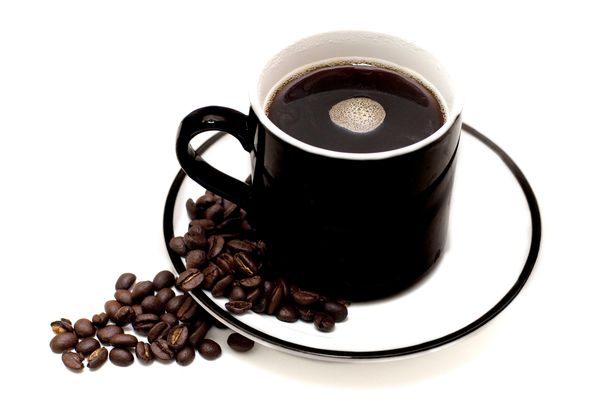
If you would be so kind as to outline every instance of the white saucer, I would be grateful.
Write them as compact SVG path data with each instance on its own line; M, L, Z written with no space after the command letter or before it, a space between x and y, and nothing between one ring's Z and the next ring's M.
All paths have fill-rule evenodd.
M283 323L274 317L251 312L241 315L233 315L224 308L226 299L213 298L208 291L197 291L192 295L208 312L232 329L264 345L299 355L331 360L379 360L405 357L444 346L477 330L494 317L510 303L522 288L530 274L538 254L540 239L540 217L535 197L526 179L511 159L491 141L465 124L458 155L451 211L448 245L439 263L425 279L410 289L390 298L366 303L350 304L348 318L335 326L332 333L318 332L310 322ZM165 239L187 232L189 219L184 206L188 198L197 199L205 190L180 171L171 189L165 210ZM204 157L215 166L242 180L250 173L249 157L232 137L219 132L203 145ZM181 260L171 252L173 264L178 272L185 270Z

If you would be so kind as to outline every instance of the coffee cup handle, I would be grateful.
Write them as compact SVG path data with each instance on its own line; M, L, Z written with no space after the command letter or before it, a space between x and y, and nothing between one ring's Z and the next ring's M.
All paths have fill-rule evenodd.
M222 131L230 134L237 139L245 150L249 152L253 150L253 142L249 135L248 120L247 116L233 109L216 106L209 106L195 110L186 116L179 125L176 143L176 152L180 165L187 175L205 188L227 199L245 209L249 208L251 190L249 185L222 172L212 166L200 157L191 146L190 142L197 134L208 131Z

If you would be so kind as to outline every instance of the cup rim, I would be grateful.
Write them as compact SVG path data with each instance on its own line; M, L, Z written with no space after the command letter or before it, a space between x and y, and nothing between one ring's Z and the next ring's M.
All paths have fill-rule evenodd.
M429 55L435 62L440 63L441 60L430 51L429 52L417 45L399 37L377 32L356 30L341 30L324 32L301 38L288 46L269 59L265 63L257 73L257 78L253 80L249 95L252 110L262 124L281 140L306 152L326 157L353 160L376 160L394 157L417 151L443 138L457 120L461 114L463 103L461 94L456 83L447 71L448 80L455 97L453 107L447 107L447 118L444 124L435 132L429 136L415 143L400 148L378 152L361 153L337 151L323 148L306 143L285 132L273 123L266 114L264 106L265 102L260 100L259 93L260 80L270 64L275 61L280 59L282 54L287 50L299 44L326 39L327 37L358 36L378 37L386 41L395 42L409 48L418 49ZM371 56L360 56L369 58ZM318 63L317 60L311 63ZM439 69L443 71L439 64Z

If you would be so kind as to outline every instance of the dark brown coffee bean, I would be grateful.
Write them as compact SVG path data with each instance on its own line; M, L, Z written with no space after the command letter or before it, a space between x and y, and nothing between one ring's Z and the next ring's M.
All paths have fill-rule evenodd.
M295 303L305 306L312 305L319 301L320 297L318 294L311 292L307 291L297 290L292 293L291 296Z
M171 327L170 325L163 321L161 321L152 327L149 331L147 338L150 343L154 342L160 339L166 339L168 333Z
M197 219L202 216L202 210L199 208L197 206L193 199L188 199L186 203L186 208L188 215L190 219Z
M123 326L134 321L135 319L135 314L134 309L130 306L121 306L115 313L112 317L115 323L119 326Z
M155 296L146 296L143 300L141 304L144 313L153 313L159 315L164 314L165 306L161 303L159 298Z
M177 287L186 292L187 292L200 287L204 280L204 274L198 269L194 268L192 269L188 269L180 274L176 281Z
M282 290L282 298L285 299L290 293L290 287L287 282L284 278L279 278L276 280L276 284L280 285L280 286Z
M272 315L277 312L282 302L284 295L284 285L279 282L277 282L271 293L271 296L268 303L266 311L267 315Z
M100 347L92 352L87 358L87 367L91 369L96 369L100 367L107 361L108 357L108 350L104 347Z
M136 276L132 273L123 273L123 274L119 276L115 284L115 288L116 290L121 289L130 289L133 285L136 280Z
M163 322L167 323L169 326L173 326L177 324L178 323L178 319L174 314L170 313L165 313L160 316L160 320Z
M284 304L278 311L276 317L280 320L286 322L292 323L297 321L299 317L297 310L291 305L289 304Z
M169 242L169 248L178 255L183 257L187 254L188 249L184 241L183 237L180 236L172 238Z
M255 243L247 240L237 239L233 239L228 242L227 245L229 248L235 252L244 252L250 254L257 252L257 247Z
M132 301L135 303L140 303L146 296L153 295L155 291L154 283L150 281L142 281L136 283L133 288L131 292Z
M193 236L203 236L207 237L207 229L202 225L194 225L190 224L189 227L188 232L185 234L189 234Z
M209 237L208 241L209 245L209 249L207 253L207 259L213 259L219 255L223 250L225 245L225 241L223 237L218 235L214 235Z
M109 317L112 320L114 320L113 316L114 316L118 309L120 309L122 306L118 301L114 300L109 300L104 304L104 308L105 312Z
M177 352L176 357L176 361L179 365L184 366L186 366L193 362L193 361L195 357L195 351L193 347L191 346L186 346Z
M246 352L250 350L254 347L254 342L248 338L243 336L238 333L231 333L227 339L227 344L233 349L238 352Z
M204 276L204 281L201 286L209 291L222 276L222 272L218 266L212 263L211 263L202 271Z
M138 342L137 338L133 335L127 334L118 334L110 337L110 344L115 347L122 348L128 348L135 347Z
M75 350L85 356L88 355L101 346L98 340L92 337L88 337L83 339L76 344Z
M108 314L107 314L103 312L102 313L93 315L92 320L91 320L94 326L98 328L101 328L107 325L109 318Z
M186 258L186 266L189 270L193 268L202 269L206 265L208 260L207 254L208 253L200 249L195 249L187 253Z
M185 346L188 341L189 335L189 330L187 326L182 324L183 325L177 325L170 329L167 336L167 342L169 347L175 351L179 350Z
M78 338L76 334L72 332L63 332L57 334L51 339L50 343L50 347L53 352L57 353L61 353L67 350L74 348L78 341Z
M210 339L204 339L197 347L198 351L201 356L207 360L214 360L221 356L221 348L218 343Z
M171 298L175 296L175 292L170 288L168 287L160 289L157 293L156 296L159 300L161 304L162 304L164 308L168 302Z
M159 316L154 314L150 314L144 313L144 314L137 316L133 322L133 327L138 333L146 334L150 331L152 327L160 321Z
M208 208L216 203L216 198L215 198L213 193L208 191L197 199L196 204L201 210L204 210Z
M180 321L184 322L188 322L194 318L198 312L199 307L197 303L189 296L188 296L180 307L177 311L176 315Z
M111 337L117 334L123 334L124 332L122 328L116 325L109 325L102 328L97 331L97 337L99 341L103 344L109 344Z
M115 365L123 367L131 365L134 361L134 357L130 351L122 348L113 347L109 353L109 360Z
M62 361L67 368L75 371L80 370L84 368L82 355L75 352L69 351L65 351L62 355Z
M256 263L252 257L244 252L240 252L234 255L235 267L242 273L247 276L252 276L256 275L258 268Z
M335 322L340 322L346 319L348 312L346 306L337 302L331 301L323 303L322 307L323 311L327 313L332 316Z
M172 298L167 302L166 307L166 311L170 313L176 314L178 310L182 305L186 299L187 299L188 295L179 295Z
M153 360L153 355L151 351L151 348L149 343L142 342L138 342L136 347L135 350L136 357L145 363L151 363Z
M131 293L129 290L125 289L117 289L114 295L115 300L119 302L122 305L132 305L132 300Z
M232 287L228 293L228 296L229 300L234 301L238 301L245 300L246 296L246 294L242 287L238 285L236 285Z
M211 291L213 297L220 297L224 296L227 289L231 286L234 281L234 277L231 275L227 275L221 279L213 286Z
M204 230L200 233L206 233L211 230L215 228L216 225L214 221L207 219L193 219L189 224L189 228L191 228L194 226L199 226Z
M75 331L70 320L63 318L57 321L51 322L50 327L51 325L52 331L56 334L70 332L71 332Z
M252 303L247 301L239 300L232 300L234 301L227 302L225 305L226 309L230 312L236 314L241 314L245 313L251 309L252 307Z
M141 304L134 304L136 305L132 305L133 311L134 309L135 317L135 318L138 316L143 314L144 312L143 308Z
M314 316L314 324L316 328L320 331L324 332L328 332L332 331L335 325L335 321L333 317L328 314L321 312L317 312Z
M243 287L248 288L254 288L259 287L262 283L262 279L261 277L257 275L258 276L253 276L239 280L239 284Z
M83 338L87 338L95 335L96 329L90 320L83 318L75 321L74 331L78 337Z
M306 322L310 322L310 323L314 321L314 317L317 311L311 308L303 307L298 307L297 310L299 314L299 318L304 321Z
M222 206L218 204L214 204L206 209L203 216L205 219L209 219L214 221L215 222L219 222L223 219L224 215L224 210Z
M269 296L273 290L275 285L272 281L268 280L265 280L263 283L263 290L265 294L265 295Z
M209 324L203 320L199 320L190 328L191 332L188 339L191 345L197 347L200 342L204 339L209 329Z
M256 288L252 290L246 295L245 301L246 300L250 302L255 302L262 294L262 289L258 288Z
M207 236L204 234L196 234L186 233L184 236L184 241L189 250L199 249L206 250L208 245ZM199 226L192 226L192 228L201 227Z
M264 313L267 307L267 302L268 304L267 297L264 295L255 299L252 303L253 303L252 308L251 308L253 312L258 313Z
M217 266L221 269L224 274L230 275L235 273L235 262L233 256L227 253L222 253L216 257L215 262Z
M163 361L167 361L173 359L174 353L172 349L170 349L166 341L167 340L159 340L154 342L150 344L150 349L153 355L159 360Z

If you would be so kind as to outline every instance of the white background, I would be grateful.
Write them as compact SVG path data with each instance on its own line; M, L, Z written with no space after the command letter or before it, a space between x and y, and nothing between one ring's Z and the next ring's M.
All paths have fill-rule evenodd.
M103 411L111 404L151 410L293 409L297 410L399 408L414 410L613 410L614 338L613 199L613 97L615 93L613 50L613 13L596 2L484 2L312 1L307 2L93 1L4 1L0 7L0 163L3 194L1 220L2 239L1 361L1 410L55 409ZM413 359L381 364L334 364L292 357L261 346L244 356L225 350L221 359L211 363L199 358L189 367L156 364L122 369L109 364L97 372L70 373L49 349L49 322L61 316L74 319L101 311L103 302L112 296L114 280L127 270L145 279L170 266L164 247L161 226L164 197L178 168L174 152L175 128L184 115L195 108L216 103L247 111L249 79L244 75L258 57L299 37L321 31L346 28L374 30L399 35L438 51L460 78L466 93L465 120L495 140L516 160L533 185L542 209L544 233L540 260L526 289L497 319L479 333L451 347ZM224 332L213 335L223 342Z

